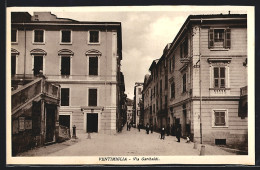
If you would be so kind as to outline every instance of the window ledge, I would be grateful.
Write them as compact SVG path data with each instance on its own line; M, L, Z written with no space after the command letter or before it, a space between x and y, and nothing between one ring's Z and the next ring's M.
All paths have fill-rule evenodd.
M229 51L231 49L227 48L211 48L210 51Z
M88 42L88 45L100 45L99 41L98 43L92 43Z
M33 42L33 45L45 45L45 42Z
M212 126L212 128L228 128L228 126Z
M60 45L72 45L72 42L68 43L61 42Z
M12 45L17 45L19 43L17 42L11 42Z

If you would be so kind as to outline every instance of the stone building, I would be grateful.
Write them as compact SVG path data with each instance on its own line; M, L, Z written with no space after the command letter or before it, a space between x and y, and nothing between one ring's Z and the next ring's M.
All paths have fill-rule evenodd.
M190 15L185 22L171 44L167 45L168 49L164 53L158 62L153 62L150 68L152 78L157 76L157 69L160 75L160 61L166 60L165 66L168 68L168 86L167 93L168 95L167 122L174 126L181 125L182 133L182 137L189 136L196 142L224 145L246 149L248 141L247 96L247 15L243 14L222 14L218 15ZM158 88L157 85L166 75L158 76L158 81L150 87L154 86L156 92ZM160 100L160 97L155 100Z
M136 126L137 125L141 123L143 126L143 120L139 118L141 118L141 113L143 105L142 97L143 83L137 82L135 84L134 91L133 112L133 122Z
M26 12L12 12L11 32L12 48L11 52L12 62L12 79L15 80L25 77L33 77L42 74L46 77L46 81L50 83L60 85L60 99L59 124L67 127L72 130L72 126L76 125L77 131L86 132L97 132L111 134L116 132L116 126L120 110L122 109L123 99L124 83L123 74L121 74L120 63L122 59L122 49L121 26L121 22L82 22L64 18L59 18L49 12L34 12L33 16Z

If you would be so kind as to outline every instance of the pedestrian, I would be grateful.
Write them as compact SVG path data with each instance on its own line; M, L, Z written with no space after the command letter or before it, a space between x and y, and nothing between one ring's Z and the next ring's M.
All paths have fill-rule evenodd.
M168 137L170 133L170 125L168 123L166 131L167 135Z
M151 133L153 133L153 124L151 124L150 127Z
M171 130L172 136L175 136L175 128L173 123L171 126Z
M161 132L161 138L159 138L164 140L165 138L165 131L164 127L162 127Z
M176 138L179 140L176 142L180 142L181 132L181 125L179 123L176 129Z
M146 133L149 134L149 129L150 131L149 127L149 124L147 122L146 129Z
M140 133L140 131L141 125L139 124L138 123L138 129Z

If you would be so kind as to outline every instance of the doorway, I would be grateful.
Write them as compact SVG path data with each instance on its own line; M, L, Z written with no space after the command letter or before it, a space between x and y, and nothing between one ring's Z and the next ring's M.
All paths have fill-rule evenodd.
M34 75L38 75L40 72L41 69L43 72L43 56L34 56L34 64L33 73Z
M98 114L96 113L88 113L87 116L87 132L98 132Z
M47 105L46 108L46 136L45 141L46 143L51 142L55 141L54 140L55 126L55 107L50 105Z

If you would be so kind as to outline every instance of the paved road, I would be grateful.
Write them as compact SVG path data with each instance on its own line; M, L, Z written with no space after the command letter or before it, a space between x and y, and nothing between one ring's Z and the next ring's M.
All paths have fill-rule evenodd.
M28 152L20 154L20 156L137 156L142 156L146 155L153 156L161 156L184 155L200 155L200 145L198 145L197 149L193 149L194 145L193 143L187 143L183 138L179 144L174 136L166 136L165 140L161 140L159 137L159 133L146 134L144 129L139 132L136 128L131 128L131 131L126 131L125 127L122 132L114 135L99 134L95 133L91 134L91 139L88 139L88 134L84 133L78 134L78 139L64 142L65 143L56 144L32 150ZM205 145L205 155L232 155L235 153L230 153L223 150L216 146Z

